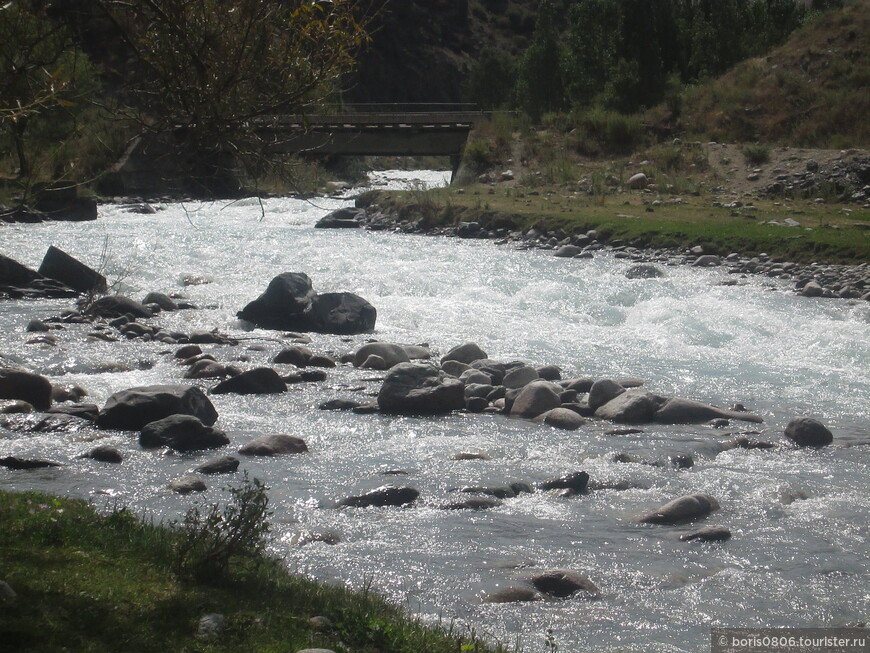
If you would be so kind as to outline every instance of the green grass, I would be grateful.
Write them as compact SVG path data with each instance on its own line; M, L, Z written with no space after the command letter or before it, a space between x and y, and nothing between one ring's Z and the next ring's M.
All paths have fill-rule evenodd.
M287 653L311 646L360 653L447 653L504 651L478 642L472 634L461 635L425 627L373 594L325 586L290 574L274 560L260 559L257 564L237 565L220 584L200 584L173 573L174 554L183 537L179 532L142 521L126 510L114 510L102 517L87 503L32 493L0 493L0 576L18 593L17 601L0 605L0 653L48 653L66 651L102 653L109 651L216 653L225 652ZM226 616L226 629L218 640L204 641L195 638L198 619L206 613L220 613ZM308 618L325 615L333 624L329 630L312 630Z
M488 229L526 230L533 227L575 235L595 228L606 240L620 239L642 247L688 248L698 244L723 256L733 252L750 255L766 253L774 257L795 262L856 263L870 262L870 210L847 206L852 212L845 212L842 205L818 205L803 200L778 204L771 200L755 200L755 211L712 206L710 196L686 196L682 205L667 204L652 207L641 202L656 196L631 193L573 197L563 188L556 186L535 188L535 194L519 187L490 194L485 187L472 186L446 197L443 189L432 195L428 208L428 226L449 226L452 222L434 220L430 217L439 215L438 206L449 202L451 221L476 221ZM377 203L389 209L399 209L405 219L413 219L404 193L383 193ZM773 220L781 222L786 218L798 220L800 228L762 224Z

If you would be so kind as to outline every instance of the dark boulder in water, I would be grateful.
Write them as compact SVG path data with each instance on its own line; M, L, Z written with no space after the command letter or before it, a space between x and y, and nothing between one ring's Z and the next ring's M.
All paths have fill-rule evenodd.
M57 280L79 292L83 293L92 291L97 292L105 292L107 288L107 281L103 275L56 247L51 245L45 255L38 271L42 275Z
M116 295L99 298L85 310L86 315L110 318L114 318L126 315L132 315L137 318L148 318L153 317L153 312L142 304L122 295Z
M174 414L193 415L208 427L216 422L218 414L211 402L199 387L176 385L155 385L130 388L111 395L97 418L97 427L105 429L132 430L141 430L146 425Z
M792 418L785 429L784 434L799 446L819 447L831 444L833 437L832 433L823 425L815 419L803 417Z
M680 497L641 517L638 521L642 523L661 524L674 524L699 518L705 517L720 507L717 500L709 494L697 493Z
M18 399L28 403L38 410L46 410L52 405L52 385L45 377L25 371L12 368L0 368L0 399Z
M586 575L566 569L551 569L540 573L528 579L536 589L545 594L559 598L564 598L582 592L591 598L599 597L599 589Z
M272 456L290 454L298 454L307 452L308 448L305 442L300 438L285 434L268 434L257 438L253 440L239 449L239 453L250 456Z
M273 368L261 367L240 373L221 382L211 390L211 394L225 394L229 393L240 394L275 394L287 392L287 384Z
M191 415L171 415L165 418L147 424L140 433L139 444L146 448L154 448L166 446L181 452L186 452L218 448L229 444L229 439L223 431L205 425L197 418Z
M464 387L463 382L426 363L400 363L392 368L386 377L378 395L378 402L381 412L388 413L414 415L427 415L448 413L465 407Z
M419 491L410 487L383 486L362 495L348 497L338 502L336 507L376 507L399 506L410 504L417 499L419 495Z

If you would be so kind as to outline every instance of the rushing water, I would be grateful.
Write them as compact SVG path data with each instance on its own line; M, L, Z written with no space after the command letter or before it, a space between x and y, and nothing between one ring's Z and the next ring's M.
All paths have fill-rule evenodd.
M50 243L95 266L138 300L148 291L182 292L203 309L161 315L157 321L171 330L214 329L248 339L239 347L208 347L220 361L247 358L243 364L267 364L282 347L275 332L245 331L234 315L281 271L305 271L318 291L355 291L378 308L377 338L407 344L426 342L438 353L466 341L478 342L492 358L560 365L564 376L639 377L655 392L729 405L738 401L765 417L761 438L785 445L770 451L722 450L736 427L722 431L703 426L646 426L640 435L605 435L612 425L592 422L573 434L501 416L459 414L429 419L358 415L316 410L321 401L334 397L363 398L379 389L372 373L344 366L330 371L327 383L296 386L281 396L214 396L222 427L237 445L261 433L286 432L305 438L309 455L243 461L243 468L270 485L276 535L274 547L291 568L325 581L370 586L428 619L455 620L493 638L532 651L544 650L548 630L561 651L707 651L710 626L840 626L868 620L868 524L870 520L870 307L867 303L797 297L767 278L747 279L742 286L722 286L725 271L670 267L663 279L627 280L627 263L602 252L591 260L561 260L544 251L520 252L488 242L348 230L314 230L315 220L349 200L250 199L231 204L170 204L154 215L132 214L117 206L102 206L97 222L6 226L0 229L0 251L34 268ZM212 454L168 455L140 449L132 435L118 433L26 434L0 429L0 454L52 458L64 467L24 472L0 469L0 488L38 490L91 498L98 507L116 501L167 519L177 517L199 498L172 494L165 486ZM182 372L162 344L85 342L86 326L56 332L58 347L27 345L26 321L59 313L65 302L8 301L0 305L1 354L61 384L78 383L100 404L117 389L152 383L181 381ZM455 487L541 481L581 469L597 481L630 482L636 489L597 491L571 500L527 493L487 512L439 510ZM682 543L677 538L689 528L637 525L632 518L682 494L711 492L723 506L705 522L730 527L734 539L720 544ZM501 605L482 603L482 596L552 566L586 572L602 591L602 597ZM336 499L376 487L393 479L421 490L419 505L405 509L330 509ZM795 414L819 418L836 434L833 447L800 451L783 443L782 427ZM79 459L98 434L125 453L120 467ZM658 462L675 453L691 453L697 464L688 470L611 461L621 451ZM313 336L312 350L340 354L361 345L367 337ZM340 544L294 544L300 532L337 533ZM223 479L211 477L204 501L221 500ZM453 461L451 456L462 451L486 452L492 460ZM182 288L185 275L202 277L211 283ZM108 362L132 371L98 372ZM381 475L398 468L407 476Z

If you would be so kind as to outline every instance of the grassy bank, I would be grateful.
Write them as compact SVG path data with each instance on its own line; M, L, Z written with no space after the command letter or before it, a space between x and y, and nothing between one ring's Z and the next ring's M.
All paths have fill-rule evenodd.
M478 222L486 229L526 230L534 227L550 233L579 234L595 228L600 238L610 242L617 239L638 247L687 248L702 244L707 251L724 255L734 252L751 255L762 253L794 262L859 263L870 261L870 211L856 206L824 205L802 200L789 201L753 200L750 206L714 206L710 196L681 196L681 203L671 203L669 196L658 197L637 191L591 196L585 193L573 193L562 185L545 185L533 189L497 184L437 190L381 193L375 203L410 221L419 220L427 227L451 226L463 222ZM796 222L800 226L784 226L787 219Z
M6 603L0 595L0 651L12 653L65 651L210 652L292 652L309 647L358 652L448 653L502 651L477 642L474 637L428 629L374 595L321 585L288 573L278 562L261 557L246 562L232 561L228 573L218 581L202 582L180 572L176 563L185 535L178 529L169 529L144 522L127 511L118 509L102 516L84 502L31 493L19 494L0 492L0 578L12 587L18 598ZM210 612L225 615L226 626L217 639L197 639L199 617ZM308 620L316 615L329 618L330 627L314 629Z

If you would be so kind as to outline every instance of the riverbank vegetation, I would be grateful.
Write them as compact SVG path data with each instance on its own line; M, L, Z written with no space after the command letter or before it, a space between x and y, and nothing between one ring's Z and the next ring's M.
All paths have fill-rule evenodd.
M205 652L292 651L315 647L363 653L457 653L466 651L498 653L504 649L483 644L471 633L428 628L369 592L324 585L290 574L278 561L261 553L267 531L265 489L253 482L237 487L225 505L202 509L171 529L142 519L120 506L100 512L86 502L32 493L0 492L0 577L16 595L0 592L0 651L11 653L69 651L198 651ZM217 627L199 626L203 615L223 615L207 621Z

